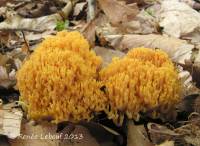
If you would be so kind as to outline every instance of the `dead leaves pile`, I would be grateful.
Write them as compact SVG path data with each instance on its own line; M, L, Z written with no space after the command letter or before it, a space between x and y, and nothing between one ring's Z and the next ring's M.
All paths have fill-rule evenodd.
M63 128L59 129L59 125L44 123L36 123L27 121L25 111L22 124L17 123L16 119L22 119L22 115L14 113L17 108L9 106L9 110L5 110L4 106L1 107L0 119L2 124L0 128L0 133L11 138L19 136L17 139L9 139L10 146L36 146L62 146L66 145L85 146L123 145L134 146L166 146L191 145L200 146L200 127L199 123L200 117L200 100L199 96L200 78L200 14L197 10L200 10L200 3L192 0L96 0L55 0L51 1L47 0L37 0L33 2L29 0L24 1L8 0L4 0L0 2L0 91L6 88L9 90L15 87L16 82L15 78L16 72L34 49L36 45L49 35L55 34L58 29L78 30L83 33L90 43L95 52L103 58L103 67L107 66L114 56L122 57L130 49L136 47L144 47L160 49L166 52L177 66L183 85L183 100L177 107L175 123L170 123L157 121L153 121L144 115L144 122L136 124L132 121L126 121L125 127L118 128L114 127L112 123L106 126L98 123L82 123L76 124L67 123L61 124ZM33 140L27 139L22 139L21 135L47 135L50 133L51 135L68 134L83 134L84 138L80 140L65 139L61 138L56 140L43 139L39 138ZM6 126L5 120L10 117L15 120L10 120L8 124L18 125L18 130L12 133L10 125ZM170 117L175 110L168 114L163 116ZM23 102L19 105L23 108ZM20 136L19 130L22 125ZM179 115L185 113L185 115Z

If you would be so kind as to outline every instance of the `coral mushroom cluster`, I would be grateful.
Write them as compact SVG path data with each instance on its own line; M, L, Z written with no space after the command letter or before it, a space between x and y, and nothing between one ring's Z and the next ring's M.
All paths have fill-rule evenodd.
M121 59L118 58L114 58L111 64L100 72L100 78L106 88L106 95L108 99L112 109L108 112L108 116L115 121L119 120L120 112L125 113L130 118L137 119L139 111L145 111L159 106L168 107L175 105L180 99L180 85L177 72L173 64L165 53L161 51L157 50L153 50L145 48L135 48L128 52L127 56Z
M89 50L89 44L80 33L63 31L54 36L50 37L45 40L37 47L35 51L23 65L17 74L17 84L21 95L20 99L28 106L28 114L31 119L41 119L49 117L53 119L57 123L63 121L77 122L81 120L89 120L93 117L93 113L98 112L105 111L110 119L117 123L121 123L120 119L125 114L131 119L138 119L139 112L143 112L161 106L167 108L175 105L180 99L180 84L177 72L173 64L167 55L167 54L161 51L144 48L137 48L133 49L123 58L114 58L112 62L106 67L100 71L100 67L102 62L101 58L97 56L94 52ZM105 87L103 91L101 87Z
M96 81L97 77L97 73L100 68L102 62L101 58L96 56L94 52L89 50L89 46L87 41L84 38L79 32L68 32L64 31L59 33L55 36L48 38L42 42L31 56L30 59L25 62L20 70L18 71L17 76L18 83L17 84L21 95L20 99L27 104L28 108L28 113L29 117L35 119L52 118L55 122L68 121L76 122L82 120L88 120L92 118L92 113L101 111L105 109L105 105L106 99L103 92L100 90L101 86L102 86L100 82Z

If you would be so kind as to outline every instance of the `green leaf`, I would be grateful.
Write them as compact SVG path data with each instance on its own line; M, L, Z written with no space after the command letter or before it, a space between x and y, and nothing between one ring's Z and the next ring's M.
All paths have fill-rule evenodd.
M154 16L154 13L152 9L146 9L145 12L150 15L153 16Z
M69 21L67 20L63 21L58 21L56 25L56 29L57 31L61 31L67 28L68 28L69 24Z

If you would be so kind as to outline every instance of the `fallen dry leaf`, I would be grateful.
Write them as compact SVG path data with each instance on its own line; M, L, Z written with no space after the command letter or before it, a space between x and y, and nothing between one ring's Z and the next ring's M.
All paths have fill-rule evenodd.
M13 87L16 83L15 74L16 76L16 71L21 67L22 63L26 56L24 52L23 53L21 49L14 49L14 50L10 52L6 52L6 54L2 55L0 52L0 87L9 88Z
M139 28L137 28L137 31L134 32L140 34L145 34L158 33L158 29L159 25L156 18L150 14L146 11L145 10L141 10L139 14L137 15L135 19L140 23Z
M128 5L120 3L116 0L98 0L99 4L101 8L109 19L111 23L115 25L119 25L119 24L133 20L138 13L139 12L137 7L138 6L134 4L130 6L131 5Z
M9 50L9 49L13 44L14 43L17 41L19 41L19 36L17 36L15 32L1 31L0 32L0 37L1 35L0 40L0 51L5 52L10 51L11 49Z
M185 71L186 70L189 71L192 77L193 81L194 82L195 82L197 87L200 87L200 75L199 77L200 71L200 62L192 63L192 62L188 60L189 61L185 61L185 64L181 64L181 65Z
M178 66L179 77L182 85L183 90L182 88L182 96L184 97L192 94L196 94L200 93L200 90L196 87L195 82L194 83L191 75L189 71L183 69L183 67Z
M38 125L34 125L33 122L28 122L30 123L24 123L22 124L21 135L17 138L12 140L12 139L9 140L11 145L12 146L59 146L59 140L53 139L51 136L57 137L55 136L59 134L56 133L57 125L46 123L45 123ZM46 135L46 140L45 138Z
M33 19L27 18L22 18L22 17L15 14L14 15L9 17L4 21L0 23L0 29L3 30L10 30L8 29L17 30L28 30L32 31L41 32L45 30L51 30L55 28L56 26L56 22L62 19L61 18L59 15L51 15L38 18ZM11 24L10 22L11 20ZM44 25L45 23L45 27Z
M180 2L183 2L187 4L192 7L194 6L195 2L194 0L180 0Z
M106 35L104 36L106 40L110 43L110 45L116 49L123 50L125 50L140 47L154 48L158 48L166 52L173 61L179 63L183 63L186 61L184 60L189 60L191 57L192 49L195 47L192 45L187 43L187 42L183 40L177 39L170 37L152 34L146 35L134 35L129 34L131 35Z
M4 55L0 53L0 66L5 66L7 62L9 59L10 58L6 55Z
M0 109L0 124L1 122L0 130L0 134L8 136L8 137L13 139L14 138L15 138L20 135L21 123L22 118L23 114L21 109L14 108L15 104L10 103L12 104L2 105L2 107Z
M96 12L97 8L96 4L97 4L96 0L86 0L88 5L87 16L87 21L90 21L94 19L97 12L97 10Z
M75 125L74 123L74 128L72 129L68 126L72 126L70 125L66 125L66 126L63 130L59 131L57 131L57 126L58 125L45 122L35 125L35 122L31 121L27 123L27 122L23 121L25 122L22 125L21 135L18 138L9 140L11 146L60 146L101 146L96 139L92 136L87 128L80 125Z
M157 20L151 15L144 10L141 10L136 16L134 19L123 23L120 24L122 25L116 26L111 26L114 27L116 30L118 35L119 34L147 34L156 33L158 32L158 28L159 26ZM111 34L116 34L115 32L111 32ZM101 28L104 29L106 28ZM104 27L106 27L105 25Z
M163 32L169 35L174 37L179 38L190 33L200 29L200 14L185 3L181 2L180 2L177 0L163 0L161 4L161 8L159 16L158 16L160 20L160 25L163 29Z
M51 30L55 29L56 25L58 21L62 21L63 18L62 17L60 14L61 13L57 13L46 16L30 19L32 18L24 18L20 16L13 11L7 11L6 18L3 22L0 23L0 29L3 30L25 30L38 32L42 32L46 30ZM66 18L70 15L69 14L73 8L73 5L78 1L76 0L72 1L69 1L66 5L62 10L63 14Z
M113 146L118 145L122 145L124 142L123 136L121 135L117 132L109 127L106 126L101 124L97 123L90 121L92 122L83 122L85 121L79 123L81 124L79 125L83 126L88 129L90 133L93 137L94 138L96 139L101 146L107 145L108 143L108 146L112 145Z
M0 67L0 87L8 88L14 85L15 83L15 70L12 70L9 74L7 71L5 67L1 66Z
M165 141L165 142L159 145L155 145L158 146L174 146L174 141Z
M57 1L29 1L31 2L27 2L20 7L18 5L18 9L16 10L20 16L27 18L35 18L40 17L45 15L49 15L56 12L62 8L58 7L59 6L65 5L60 3L59 3L57 7L56 8L56 4L55 2Z
M127 142L127 146L153 146L152 142L151 144L150 142L147 138L146 136L145 138L144 132L146 132L143 125L139 126L136 126L133 121L129 121L128 124L128 129Z
M144 10L143 10L138 13L135 18L129 21L121 23L120 25L113 25L109 23L108 19L105 15L101 14L100 14L98 22L96 24L96 33L98 37L99 40L103 39L103 36L106 35L113 35L120 34L118 35L125 34L142 34L157 33L158 29L158 23L155 18L155 17L152 16Z
M84 7L85 7L87 3L85 2L79 2L81 3L77 3L74 8L73 13L74 16L78 16L82 11L83 13Z
M195 63L199 64L200 62L200 49L199 51L195 58L194 63Z
M7 5L6 4L6 3L14 1L12 0L1 0L0 3L0 7Z
M92 20L88 23L86 25L83 29L82 32L85 37L88 41L92 48L93 47L95 46L95 33L96 23L96 19L94 19Z
M100 146L100 145L97 141L90 133L88 129L82 126L78 125L77 124L74 130L71 134L74 135L76 135L80 138L78 139L66 139L61 142L60 142L59 146ZM82 138L79 137L82 136Z
M190 94L192 95L185 96L181 102L177 105L177 109L179 112L183 112L188 115L193 112L200 113L200 98L199 94Z
M112 60L113 57L123 57L125 54L123 52L119 51L106 48L102 47L100 47L96 46L94 49L94 50L99 57L100 55L103 59L103 67L107 66Z
M200 146L200 126L199 124L200 118L198 114L196 117L191 120L189 118L189 121L187 121L187 124L180 127L176 129L175 128L175 132L179 133L180 134L184 136L182 138L187 142L185 143L191 144L195 146Z
M148 123L147 127L150 134L151 139L153 143L158 144L159 144L169 139L172 140L182 139L181 138L182 135L178 133L177 133L163 125L161 125L154 123Z
M186 35L181 38L188 41L196 47L194 48L200 49L200 31L198 30L196 30L196 31Z
M93 47L95 46L96 35L96 32L99 26L108 24L107 21L108 20L105 16L105 15L98 13L100 14L97 14L96 18L93 19L84 25L82 26L81 31L82 33L89 42L92 48Z

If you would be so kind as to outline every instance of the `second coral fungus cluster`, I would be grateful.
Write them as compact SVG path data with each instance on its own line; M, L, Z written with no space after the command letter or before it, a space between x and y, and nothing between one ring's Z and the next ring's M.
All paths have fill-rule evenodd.
M100 70L102 60L94 52L89 50L89 44L80 33L63 31L54 36L50 37L43 41L36 49L29 59L23 65L17 74L17 84L21 95L20 99L27 104L29 117L35 119L42 119L47 117L51 117L56 122L66 121L77 122L81 120L89 120L93 117L93 113L104 111L108 114L108 117L118 123L121 116L125 114L130 118L136 119L140 111L144 112L149 109L152 109L159 106L168 107L172 106L180 100L180 85L177 72L172 62L164 52L157 50L153 50L145 48L139 48L133 49L123 58L114 58L112 62L106 67L104 69ZM101 90L103 86L105 90Z
M111 109L108 113L109 117L115 121L119 119L120 112L124 112L130 118L137 119L139 111L144 111L160 106L165 106L163 107L171 106L175 104L179 101L180 97L180 84L178 80L178 75L176 70L173 64L165 53L161 51L157 50L153 50L145 48L137 48L130 51L125 57L121 59L117 58L113 59L112 63L107 67L100 72L100 77L106 87L106 95L111 105Z
M100 89L102 85L100 82L96 81L97 76L97 72L99 69L102 61L101 58L96 56L94 52L90 51L88 43L80 33L76 32L68 32L64 31L59 33L55 36L48 38L40 44L36 50L31 56L29 60L25 62L21 69L17 72L18 85L21 95L20 99L28 105L28 115L34 119L38 119L50 117L56 122L65 121L69 121L76 122L82 120L88 120L92 118L92 112L98 112L104 109L106 99L103 93Z

